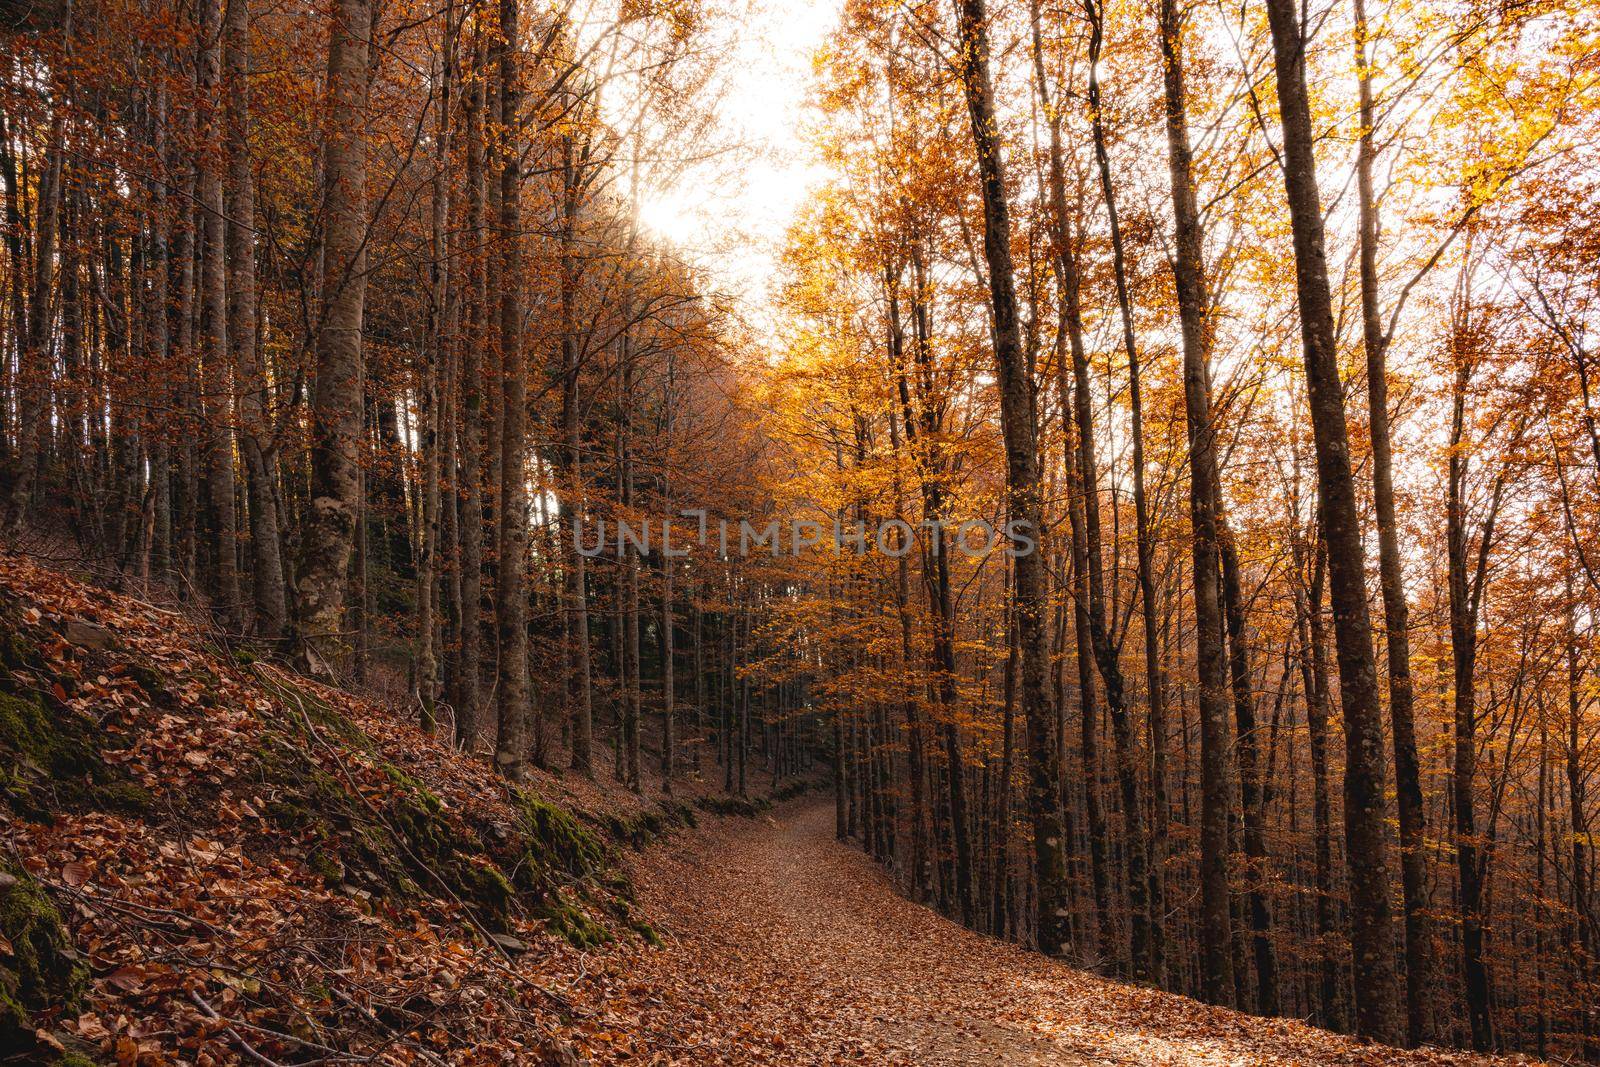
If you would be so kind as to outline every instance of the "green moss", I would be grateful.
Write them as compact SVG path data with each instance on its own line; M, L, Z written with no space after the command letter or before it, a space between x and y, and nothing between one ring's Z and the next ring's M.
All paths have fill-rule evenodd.
M31 1048L38 1015L46 1013L76 1012L80 1009L89 974L72 944L57 909L38 882L17 868L0 864L0 934L12 945L13 953L0 964L0 1050Z
M479 863L465 863L458 868L462 881L462 897L477 905L481 913L487 917L492 928L502 928L516 898L516 889L500 869L487 861Z
M34 646L23 638L17 631L9 627L0 628L0 664L9 672L34 666L36 662L36 655Z
M424 786L421 782L392 764L382 763L382 769L387 777L408 792L411 798L418 802L432 814L439 814L443 809L443 805L439 798Z
M266 816L275 826L302 836L308 846L306 863L329 887L348 882L380 895L415 895L416 889L393 834L374 819L371 812L339 779L320 768L291 740L280 735L270 737L257 752L257 767L263 786L277 795L267 808Z
M150 698L157 707L166 708L171 707L176 701L175 695L162 674L150 665L136 661L128 663L127 674Z
M308 855L307 862L311 869L321 876L326 887L333 888L345 881L346 873L342 859L336 850L318 847Z
M735 816L751 818L771 808L771 803L764 799L752 799L728 795L717 797L699 797L695 803L703 810L716 815Z
M104 806L109 809L137 814L148 812L155 802L148 790L131 780L113 781L99 788L98 795Z
M627 899L619 897L610 902L610 912L617 919L619 926L633 930L642 940L654 947L661 947L663 942L658 932L652 924L636 915Z
M477 825L451 810L422 781L384 760L375 765L395 788L386 791L377 813L339 779L320 768L305 749L310 739L275 727L257 755L260 776L277 799L269 806L268 819L306 842L306 864L329 885L350 882L381 896L401 899L428 896L459 899L492 932L509 931L511 915L521 913L544 919L553 933L585 948L609 941L613 934L574 903L591 897L604 905L632 893L625 877L618 874L606 839L561 808L525 790L512 792L518 819L509 835L504 826ZM648 812L630 830L645 835L681 818L681 812ZM633 925L630 917L617 928Z
M0 791L21 814L34 818L48 818L60 810L105 809L135 813L147 811L152 803L149 793L105 762L93 741L91 723L72 712L50 712L38 697L0 691Z
M320 734L331 734L351 747L364 752L374 752L376 747L369 737L336 708L306 690L285 684L277 676L255 669L251 675L259 685L270 694L276 696L287 710L275 723L285 727L309 743L312 739L306 736L306 721Z
M582 910L570 902L558 891L553 891L533 911L534 916L545 921L549 931L563 937L574 947L582 949L598 947L613 940L611 933L604 927L594 921Z
M679 802L676 806L677 817L682 825L691 828L696 828L698 824L698 819L693 806L686 802Z
M613 814L606 819L606 828L611 837L636 849L642 849L670 828L682 826L692 827L698 824L694 809L689 803L666 800L659 807L645 810L627 818Z
M576 878L591 876L601 871L607 865L609 857L605 845L591 832L564 810L524 790L518 790L513 795L521 817L523 831L529 838L530 868L553 868Z

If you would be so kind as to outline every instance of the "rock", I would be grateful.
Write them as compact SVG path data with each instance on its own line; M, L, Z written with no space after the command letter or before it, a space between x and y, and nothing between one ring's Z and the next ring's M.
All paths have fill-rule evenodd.
M529 947L525 942L511 935L496 933L492 933L491 937L498 946L506 951L519 953L528 951Z
M114 634L106 628L77 619L70 619L65 622L62 636L67 642L88 650L105 652L115 648L118 643Z

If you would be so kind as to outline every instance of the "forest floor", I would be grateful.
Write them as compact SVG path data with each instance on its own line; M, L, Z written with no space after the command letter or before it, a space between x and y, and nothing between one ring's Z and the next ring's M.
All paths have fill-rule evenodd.
M635 860L633 873L641 904L666 935L666 947L635 960L633 980L667 998L640 1019L647 1045L655 1039L694 1062L850 1063L943 1065L1139 1064L1424 1064L1485 1062L1466 1053L1407 1052L1361 1044L1294 1021L1261 1019L1088 975L1009 944L972 933L903 897L871 858L834 840L832 803L795 800L756 820L724 820L658 844Z

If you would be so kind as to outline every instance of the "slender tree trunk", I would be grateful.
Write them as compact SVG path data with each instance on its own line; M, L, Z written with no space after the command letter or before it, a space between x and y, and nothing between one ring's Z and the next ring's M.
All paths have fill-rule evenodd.
M257 346L258 314L255 250L255 186L250 145L251 33L248 0L226 0L225 44L228 162L227 200L228 254L228 338L232 352L231 364L237 377L240 421L239 448L245 463L251 535L252 580L256 633L274 640L282 635L288 617L278 509L273 476L274 457L266 399L266 380Z
M445 363L449 325L450 278L446 231L450 210L447 171L450 159L455 35L453 3L447 0L440 12L441 25L434 144L434 174L431 193L430 230L431 276L428 335L425 341L425 360L418 388L420 529L418 542L415 682L421 728L429 734L435 730L439 689L439 655L435 635L439 598L437 575L441 518L441 369Z
M900 545L896 571L895 602L900 632L900 662L904 676L902 705L906 726L912 811L911 885L913 900L924 902L930 887L926 835L924 741L917 697L910 677L914 660L912 622L910 602L909 545ZM899 308L898 289L893 268L885 268L885 290L889 321L889 343L890 362L901 384L901 412L909 420L908 394L902 373L904 337ZM901 455L901 435L895 410L892 404L889 413L891 444L894 454ZM894 498L898 505L902 498L902 487L898 466L894 475ZM908 420L906 434L913 433Z
M642 707L640 625L640 547L622 534L619 526L619 538L623 551L621 681L623 693L622 741L623 781L633 791L642 792L642 771L640 755L640 723ZM632 514L635 495L635 461L632 427L634 400L634 352L630 335L625 331L619 341L621 410L618 423L619 481L619 513L631 524L638 520Z
M196 583L197 547L197 516L201 506L199 486L199 454L195 443L202 433L199 379L195 341L196 265L199 243L198 175L193 165L185 168L177 203L181 220L174 242L175 289L174 308L174 347L179 356L179 402L183 434L179 441L177 461L176 541L177 571L182 579L180 590L187 601ZM194 117L190 111L185 116L182 133L186 138L194 134Z
M1394 1009L1400 998L1394 963L1386 829L1385 779L1381 711L1366 594L1359 511L1351 465L1324 242L1322 207L1315 174L1314 138L1306 86L1305 43L1296 0L1267 0L1273 42L1285 161L1285 180L1294 240L1298 302L1317 463L1321 519L1329 556L1329 573L1346 740L1345 801L1346 858L1349 871L1357 1033L1391 1043L1401 1037Z
M1325 577L1325 548L1318 542L1312 562L1304 559L1306 552L1297 541L1297 570L1303 573L1308 566L1312 572L1300 613L1303 686L1306 696L1308 732L1313 784L1313 829L1315 916L1319 962L1319 1022L1327 1028L1338 1030L1344 1028L1339 975L1341 968L1333 954L1335 931L1332 869L1331 795L1328 785L1328 739L1329 701L1323 616Z
M1568 608L1566 618L1567 709L1565 757L1571 841L1573 931L1569 936L1574 977L1580 990L1592 988L1594 963L1596 954L1596 923L1590 900L1592 839L1589 833L1586 803L1586 777L1581 729L1583 711L1581 650L1577 630L1578 603L1573 593L1573 583L1569 573L1567 581ZM1580 1055L1589 1063L1593 1053L1593 1018L1595 1013L1592 1009L1583 1013L1580 1025L1582 1040Z
M1002 753L997 795L995 822L994 868L991 886L991 933L1001 938L1007 938L1011 915L1010 836L1012 785L1014 773L1014 729L1019 651L1014 613L1011 601L1011 572L1009 566L1006 572L1006 598L1003 604L1007 645L1002 687Z
M500 147L499 262L499 328L502 368L499 511L499 542L496 566L498 639L496 768L508 779L518 782L524 777L529 713L526 566L529 518L526 473L526 356L522 344L520 171L521 167L520 104L522 100L518 28L518 0L499 0L500 39L495 44L498 59L500 120L504 141Z
M1093 420L1088 412L1087 359L1084 349L1078 270L1071 235L1065 193L1065 171L1060 133L1061 117L1051 103L1041 40L1039 3L1030 3L1031 37L1036 87L1049 120L1050 142L1048 181L1055 263L1064 330L1057 333L1056 353L1057 386L1061 405L1070 530L1072 596L1080 718L1080 751L1088 835L1090 883L1102 958L1110 956L1109 894L1106 864L1107 831L1100 791L1094 648L1089 615L1090 598L1086 514L1089 482L1084 477L1085 464L1093 466L1092 439L1084 452L1082 425ZM1058 673L1056 761L1059 768L1066 749L1064 695L1065 676ZM1068 352L1074 384L1068 381ZM1065 647L1065 632L1060 635L1061 647Z
M574 303L576 298L577 272L575 240L579 205L579 189L574 146L570 137L563 140L563 191L561 283L563 382L562 397L563 461L568 482L563 502L574 543L568 562L568 631L571 644L569 694L573 730L571 768L587 777L592 777L593 690L589 635L587 558L578 550L577 540L586 505L582 459L582 434L579 390L580 360Z
M1373 175L1375 156L1375 116L1364 0L1353 0L1356 27L1354 41L1358 77L1360 130L1357 155L1358 226L1362 324L1366 358L1375 514L1377 521L1395 771L1405 926L1407 1041L1412 1047L1428 1039L1426 998L1432 961L1429 946L1423 801L1415 729L1408 629L1408 608L1401 563L1393 485L1386 366L1387 337L1378 307L1378 212Z
M1236 547L1219 500L1217 508L1223 603L1237 734L1236 747L1242 806L1243 844L1248 867L1248 902L1256 980L1256 1011L1269 1016L1280 1013L1276 955L1271 936L1272 917L1266 894L1268 876L1265 831L1265 798L1252 683L1247 628Z
M208 418L207 485L211 541L210 589L214 609L223 625L231 630L240 630L242 619L237 561L238 552L233 431L233 374L227 334L228 310L227 217L225 213L223 161L225 96L222 81L222 0L203 0L200 6L200 51L197 87L209 113L203 120L204 146L199 155L199 192L202 217L201 320L201 360L203 368L204 402Z
M933 629L929 652L933 692L939 707L939 727L949 771L946 777L954 867L955 913L965 925L973 925L973 852L970 837L958 707L957 667L955 657L955 614L949 560L952 545L944 530L948 515L948 495L944 482L949 464L939 440L944 428L938 400L929 393L933 376L926 275L920 247L912 245L914 349L916 372L910 375L899 362L895 367L908 443L918 450L924 520L932 529L921 561ZM908 384L908 377L918 383L914 392Z
M1072 546L1073 613L1075 625L1081 729L1080 748L1088 836L1090 877L1101 959L1108 964L1118 957L1113 938L1107 853L1110 840L1101 792L1100 732L1095 671L1105 680L1106 703L1114 719L1125 718L1123 676L1106 627L1102 576L1097 463L1089 363L1083 336L1079 275L1066 205L1058 128L1052 134L1050 184L1058 281L1072 373L1070 393L1065 376L1065 354L1057 352L1058 389L1061 395L1067 456L1068 506ZM1046 81L1035 18L1035 67L1040 84ZM1066 412L1069 404L1072 412L1069 426Z
M1225 1004L1232 995L1231 926L1228 896L1227 849L1230 771L1222 617L1219 607L1219 534L1216 504L1220 493L1215 428L1210 404L1209 359L1211 335L1201 222L1196 201L1177 0L1160 0L1160 32L1164 63L1165 112L1175 223L1174 269L1183 346L1183 374L1191 480L1190 505L1201 752L1202 804L1200 846L1201 904L1201 987L1206 1000Z
M1058 805L1059 765L1051 733L1054 715L1047 686L1049 653L1045 614L1047 599L1042 548L1043 508L1040 496L1036 401L1030 367L1022 344L1011 256L1011 229L990 72L990 48L984 0L959 0L960 75L967 103L980 180L984 215L984 246L993 315L996 363L1007 460L1007 511L1014 535L1015 594L1022 665L1022 705L1027 728L1030 769L1030 813L1034 830L1039 919L1038 945L1045 954L1057 955L1069 936L1065 890L1063 829Z
M1454 687L1454 739L1452 793L1461 926L1462 964L1472 1042L1475 1050L1488 1051L1495 1041L1490 1009L1490 985L1485 948L1484 862L1476 821L1474 792L1477 750L1476 674L1478 599L1482 587L1472 577L1464 497L1467 462L1464 454L1465 391L1471 376L1470 355L1457 352L1458 366L1454 381L1452 427L1448 462L1446 515L1449 615ZM1487 531L1477 551L1486 556L1489 548Z
M676 679L675 673L676 625L674 594L675 558L671 544L670 519L664 519L662 553L661 657L662 661L662 741L661 764L664 793L670 796L676 769L676 749L678 744L675 713ZM670 449L673 420L673 401L669 370L669 380L664 401L664 441L666 449ZM672 515L672 500L669 471L664 470L662 475L667 516Z
M1137 556L1137 578L1141 596L1148 698L1154 708L1161 700L1153 567L1154 549L1146 490L1141 373L1122 233L1103 118L1098 70L1103 42L1102 9L1099 0L1083 0L1090 29L1088 73L1088 103L1098 176L1107 213L1113 257L1113 274L1124 352L1128 365ZM1138 982L1152 979L1148 865L1149 845L1137 772L1134 733L1127 707L1120 665L1107 632L1096 648L1107 683L1108 710L1111 715L1127 841L1124 848L1128 882L1132 976ZM1088 529L1092 579L1098 568L1098 514ZM1097 627L1106 631L1103 606ZM1102 602L1091 588L1091 604Z
M302 524L302 558L297 577L297 638L303 666L326 675L343 643L343 620L349 563L361 507L360 460L363 405L362 328L366 283L362 250L366 233L365 187L367 167L365 106L372 13L370 0L337 0L330 42L328 96L332 117L324 155L326 180L321 322L315 340L316 377L311 409L312 484L309 503Z
M483 482L484 459L483 426L485 419L482 354L488 340L488 311L485 146L486 50L481 32L472 52L477 75L467 82L466 130L466 241L471 251L467 258L466 331L462 347L459 411L460 421L458 485L461 511L459 556L461 573L460 684L456 700L458 745L471 753L484 729L481 678L484 519Z
M53 315L53 296L56 280L56 250L61 221L65 108L56 107L51 116L36 196L33 271L27 309L26 336L19 350L16 383L18 398L16 476L11 489L9 527L14 531L20 530L28 517L50 434L49 405L52 365L48 341ZM66 0L62 12L61 38L70 52L73 33L74 0Z
M157 395L165 411L175 410L180 399L171 379L178 374L171 343L170 275L171 221L175 198L171 189L171 168L168 147L168 91L164 83L154 88L150 122L152 148L160 178L149 191L156 207L151 218L146 267L148 278L146 347L162 378ZM148 430L155 442L151 457L151 474L153 494L153 528L151 536L151 570L162 580L170 579L172 562L172 473L170 428L156 425L152 416Z

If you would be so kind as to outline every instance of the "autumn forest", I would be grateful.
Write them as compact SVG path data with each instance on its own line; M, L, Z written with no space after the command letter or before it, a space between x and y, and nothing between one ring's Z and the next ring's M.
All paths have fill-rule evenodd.
M316 1003L284 959L239 963L222 1001L213 963L137 949L150 930L82 939L107 923L201 914L176 896L109 889L116 834L200 825L160 798L171 776L130 756L240 705L256 724L182 771L216 811L242 800L246 867L281 846L286 875L386 923L458 926L510 968L542 958L527 930L585 930L576 914L676 916L600 970L644 984L683 980L657 961L718 907L768 923L796 878L942 918L918 943L985 946L986 974L1088 975L1379 1043L1600 1064L1600 12L1581 0L398 0L3 0L0 4L0 323L0 661L0 729L5 893L36 877L86 958L80 1009L21 1003L22 1030L107 1062L840 1062L783 1022L754 1046L696 1052L682 1019L641 1024L628 1055L583 1028L587 963L555 1002L505 999L590 1035L524 1049L503 1029L452 1033L452 1010L332 984ZM617 804L687 822L654 846L624 819L644 904L617 904L594 856L527 812L561 796L598 826ZM398 827L398 873L361 903L356 826L279 819L268 794L328 779ZM158 798L153 809L99 817L26 767L101 789L111 778L26 753L74 715L123 740L109 766ZM1000 1042L980 1053L922 1023L860 1054L864 1063L1158 1062ZM578 871L528 888L493 832L481 857L394 814L408 788L475 826L528 817L533 868ZM290 775L254 748L291 692L348 702L384 761L301 707L310 770ZM183 644L218 700L96 661L140 644L117 628L129 618L168 619L137 639ZM102 845L63 868L46 855L88 818ZM116 725L122 681L152 695L150 719ZM514 896L489 906L460 887L487 868ZM436 919L399 919L410 891L450 898ZM1355 1043L1293 1053L1286 1062L1342 1062ZM1203 1062L1192 1034L1159 1062ZM338 878L316 865L342 839ZM212 928L244 913L210 902Z

